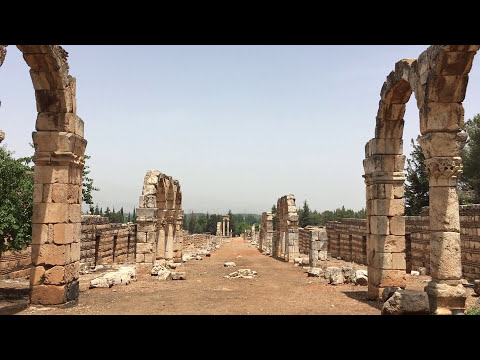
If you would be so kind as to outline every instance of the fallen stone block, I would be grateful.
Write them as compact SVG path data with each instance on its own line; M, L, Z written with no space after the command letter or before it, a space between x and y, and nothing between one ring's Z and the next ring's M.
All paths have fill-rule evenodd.
M171 279L174 280L186 280L186 272L171 272Z
M158 272L157 279L160 281L172 280L172 272L168 270L161 270Z
M151 274L153 276L157 276L159 272L168 269L163 265L155 265L152 267Z
M202 256L198 255L195 257L195 260L203 260Z
M168 263L167 266L167 268L171 269L175 269L183 264L181 263Z
M421 272L417 271L412 270L410 274L410 275L414 276L418 276L421 274L419 273Z
M354 275L353 280L354 284L357 285L364 286L368 285L368 274L367 270L357 270Z
M224 267L236 267L236 264L233 262L225 262L224 265Z
M303 264L303 258L299 257L298 258L294 258L294 266L298 266Z
M321 268L311 268L307 271L308 277L320 277L320 276L323 271Z
M419 275L423 275L421 276L427 275L427 271L426 267L419 267L418 269Z
M128 285L132 280L136 280L136 266L121 266L118 271L109 272L103 275L91 280L90 284L90 288L96 288L100 287L104 288L122 284Z
M382 293L382 298L383 302L386 302L396 291L401 290L403 289L399 287L390 286L386 286L388 287L385 287Z
M105 270L105 266L103 265L98 265L93 269L92 270L93 272L102 271L100 270Z
M302 261L302 265L307 266L309 265L309 259L307 258L303 258Z
M426 292L422 292L409 290L397 290L384 304L382 310L382 315L425 315L429 314L429 304L428 297Z
M344 278L344 283L349 283L353 282L353 279L355 275L355 269L353 265L346 265L341 268L342 270L342 274Z
M330 266L325 269L324 275L325 279L329 279L331 274L335 271L340 270L338 267Z
M102 276L101 277L95 278L90 281L90 288L109 288L114 285L113 284L113 283L107 281L107 279Z
M343 274L342 269L341 269L337 267L328 267L325 271L325 278L328 279L329 283L333 285L343 284L344 282L344 278Z

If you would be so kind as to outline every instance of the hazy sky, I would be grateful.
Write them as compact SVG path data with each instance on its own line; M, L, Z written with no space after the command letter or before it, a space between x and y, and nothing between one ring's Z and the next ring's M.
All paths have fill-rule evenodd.
M382 84L401 58L417 58L429 45L362 46L136 46L62 45L69 53L70 74L77 78L77 113L85 121L86 153L93 157L88 161L95 184L102 190L93 194L94 200L105 209L107 205L130 212L137 204L146 170L159 170L179 180L183 194L184 211L225 213L229 211L261 213L270 209L280 196L291 193L296 196L298 206L307 198L311 209L322 211L343 206L357 210L365 207L365 187L363 177L364 144L374 136L375 121ZM0 69L0 127L6 134L5 144L19 156L31 155L33 151L29 146L37 115L34 93L26 64L16 46L9 46L4 64ZM480 69L474 63L464 104L465 120L480 112ZM410 139L419 136L418 112L412 95L405 114L404 153L410 154Z

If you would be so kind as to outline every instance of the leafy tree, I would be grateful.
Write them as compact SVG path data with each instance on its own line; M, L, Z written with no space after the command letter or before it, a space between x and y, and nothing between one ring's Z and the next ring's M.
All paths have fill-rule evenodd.
M133 213L131 221L134 222L136 222L136 208L134 207Z
M33 166L30 165L32 158L30 157L15 159L12 152L6 150L6 147L0 147L0 251L13 250L19 250L23 248L31 242L33 207L33 191L34 187Z
M428 176L425 170L425 157L419 144L412 139L411 142L413 149L410 155L411 158L407 159L405 190L405 214L408 216L414 216L420 214L422 207L429 205L429 181Z
M271 211L273 215L273 222L272 220L273 230L275 231L277 230L277 226L278 220L276 215L277 213L277 209L275 204L274 204L271 209Z
M480 114L476 114L473 118L466 121L464 129L468 135L468 140L462 152L463 168L463 172L459 180L459 196L462 201L462 197L466 198L466 202L480 203Z
M100 215L100 211L98 205L99 204L96 204L94 212L94 215Z
M311 213L306 199L305 199L303 204L303 208L301 212L299 212L299 218L298 223L300 227L304 227L308 225L310 225L310 220Z
M227 229L227 231L232 230L232 233L235 235L239 235L239 233L237 231L236 222L234 218L231 210L230 209L228 213L229 219L229 225L230 229Z
M189 217L188 226L188 230L190 234L193 234L195 229L196 221L196 217L192 211Z
M89 205L90 209L90 213L94 214L92 192L95 191L99 191L100 189L94 186L93 183L93 179L88 176L90 173L90 167L87 165L86 160L90 159L91 157L87 155L84 156L85 162L85 164L83 169L82 172L83 181L82 186L82 192L83 202L84 202Z

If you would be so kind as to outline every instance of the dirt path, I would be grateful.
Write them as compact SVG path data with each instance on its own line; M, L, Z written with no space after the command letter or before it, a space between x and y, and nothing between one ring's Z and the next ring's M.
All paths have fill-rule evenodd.
M187 281L158 281L155 276L141 275L136 282L132 282L127 286L115 286L109 289L91 289L80 292L78 306L65 309L53 308L38 310L31 307L18 314L305 314L380 314L380 303L361 300L364 296L365 287L346 285L333 286L327 284L325 279L307 277L305 270L300 267L262 255L253 245L246 243L239 237L201 260L187 261L180 269L187 272ZM259 273L254 279L228 279L222 277L240 268L249 268ZM222 265L227 261L235 261L237 268L227 268Z
M366 286L342 285L328 285L325 279L308 277L303 268L262 255L252 244L245 243L241 238L237 238L201 260L190 260L178 269L187 272L187 281L157 281L155 276L145 275L139 276L137 281L125 286L115 286L109 289L85 289L80 292L78 305L71 308L28 308L17 314L191 314L297 314L301 315L320 314L352 314L379 315L382 303L378 301L364 301ZM254 279L228 279L222 277L241 268L249 268L259 273ZM238 267L228 269L222 265L227 261L234 261ZM416 287L422 288L422 277L415 277ZM329 265L343 265L343 261L331 260ZM86 279L81 277L82 283L87 284Z

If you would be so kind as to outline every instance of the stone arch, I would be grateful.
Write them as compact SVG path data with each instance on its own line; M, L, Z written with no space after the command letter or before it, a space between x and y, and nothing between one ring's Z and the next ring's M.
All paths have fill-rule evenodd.
M136 262L140 267L145 266L148 270L155 262L164 261L170 261L181 262L182 244L183 211L181 215L181 223L178 223L179 213L181 210L181 195L179 182L171 177L158 171L148 171L145 177L142 193L139 200L139 207L137 211L137 253Z
M462 130L464 113L462 104L468 82L468 77L478 45L436 45L430 47L415 60L403 60L395 64L395 69L388 77L382 88L374 138L366 144L364 162L367 202L367 257L369 272L368 298L377 299L385 286L405 286L405 231L403 185L405 177L403 171L405 159L402 140L405 106L413 90L419 111L420 133L419 142L426 157L425 164L429 174L430 194L430 239L432 280L425 289L429 296L431 313L450 313L464 308L465 294L461 284L461 264L458 198L456 190L457 178L462 168L460 154L466 140L466 135Z
M69 66L67 60L68 53L59 45L17 45L30 69L30 74L35 92L37 110L36 129L32 134L35 151L33 160L35 165L34 174L34 188L32 230L32 259L30 279L30 300L31 304L54 305L77 301L79 286L78 280L79 272L81 221L82 183L82 171L84 164L84 155L87 142L84 138L84 123L76 113L76 79L69 74ZM6 45L0 45L0 67L6 54Z

